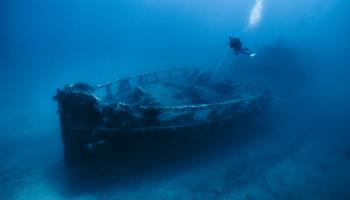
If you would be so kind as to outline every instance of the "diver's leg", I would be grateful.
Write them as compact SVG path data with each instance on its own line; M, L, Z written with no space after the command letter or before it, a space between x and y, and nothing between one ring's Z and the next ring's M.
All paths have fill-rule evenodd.
M240 53L250 56L251 54L248 52L242 49L241 51L240 49Z

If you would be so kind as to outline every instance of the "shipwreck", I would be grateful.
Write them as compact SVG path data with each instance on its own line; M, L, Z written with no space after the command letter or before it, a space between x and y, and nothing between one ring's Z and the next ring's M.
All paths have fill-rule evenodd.
M152 158L159 161L163 158L174 158L197 150L204 146L209 146L217 141L239 133L235 132L234 128L244 120L249 120L265 110L271 100L270 91L259 88L253 84L239 84L231 80L211 81L210 72L202 72L198 69L173 69L149 73L120 79L95 86L84 83L69 84L58 90L54 98L58 103L58 111L60 118L61 133L64 149L64 158L67 166L82 166L95 165L103 163L115 163L119 164L130 162L147 162Z

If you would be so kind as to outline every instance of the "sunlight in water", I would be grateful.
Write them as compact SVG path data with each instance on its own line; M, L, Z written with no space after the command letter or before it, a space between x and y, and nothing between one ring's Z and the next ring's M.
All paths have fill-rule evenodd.
M249 21L249 27L253 27L255 26L261 21L263 8L263 1L265 0L256 0L256 2L254 6L251 11Z

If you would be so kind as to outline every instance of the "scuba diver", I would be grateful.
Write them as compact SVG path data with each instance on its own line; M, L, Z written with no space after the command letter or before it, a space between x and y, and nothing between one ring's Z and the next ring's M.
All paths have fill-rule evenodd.
M235 54L238 55L241 53L242 54L249 55L247 56L254 57L255 55L255 53L250 53L248 48L242 48L242 43L240 39L235 37L232 37L231 35L229 43L229 48L233 49Z

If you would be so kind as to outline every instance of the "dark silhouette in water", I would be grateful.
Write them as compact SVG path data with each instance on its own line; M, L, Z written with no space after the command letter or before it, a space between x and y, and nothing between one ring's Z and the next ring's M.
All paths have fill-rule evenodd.
M249 48L244 48L242 47L242 43L240 39L238 38L232 37L232 36L230 37L229 46L232 50L233 49L236 55L243 54L250 56L254 56L254 54L252 54L248 51L250 51Z

